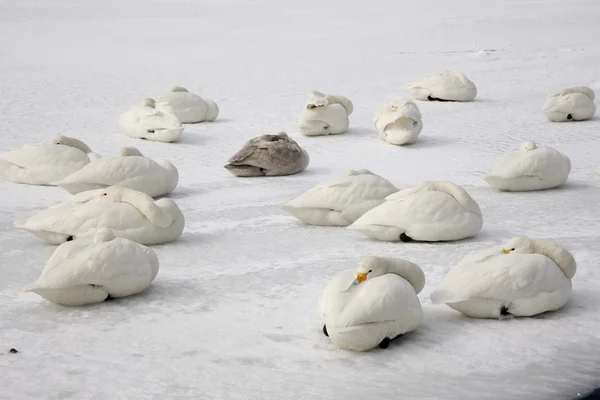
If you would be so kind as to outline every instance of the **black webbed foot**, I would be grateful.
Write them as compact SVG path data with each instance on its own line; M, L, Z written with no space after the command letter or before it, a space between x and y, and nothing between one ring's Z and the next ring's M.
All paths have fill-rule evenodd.
M379 348L384 349L388 348L389 345L391 341L388 337L387 337L383 339L378 346Z
M328 332L326 326L327 325L324 325L322 330L325 336L329 337Z
M503 316L508 316L511 314L508 311L508 307L507 307L504 305L503 304L500 308L500 315Z
M451 100L448 100L437 98L430 96L429 95L427 99L430 101L448 102Z
M567 116L567 120L572 120L573 118L571 114L568 114Z
M414 240L410 237L404 233L402 233L399 238L403 242L411 242Z
M108 294L104 301L109 301L114 299L115 298L109 295L111 294Z
M66 240L68 242L74 240L74 237L71 235L72 236L68 236Z

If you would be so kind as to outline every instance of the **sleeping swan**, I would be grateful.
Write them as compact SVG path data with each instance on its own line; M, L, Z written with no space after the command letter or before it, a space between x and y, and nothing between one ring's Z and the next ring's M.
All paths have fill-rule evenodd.
M131 137L136 138L164 142L175 142L179 140L184 128L171 107L165 103L157 103L153 98L148 98L143 100L141 104L132 107L121 114L118 123L121 131Z
M357 351L366 351L376 347L387 348L391 340L418 328L423 321L423 312L417 295L425 286L425 276L419 266L411 262L395 258L365 257L358 268L343 271L332 278L327 284L320 303L320 313L324 322L323 331L337 347Z
M423 125L419 108L411 99L406 101L397 101L383 106L376 114L374 120L374 124L378 131L380 138L391 144L398 145L409 144L415 142L422 129Z
M594 102L595 94L592 89L584 86L576 86L553 93L548 96L543 106L543 110L547 118L553 122L559 122L585 120L592 118L596 111L596 107Z
M206 121L211 122L215 120L219 113L219 109L216 103L209 99L204 99L198 95L191 93L185 88L177 86L172 88L170 92L155 98L156 102L166 102L171 106L181 123L197 123Z
M179 177L177 168L168 161L151 159L143 156L139 150L133 147L121 148L119 156L102 158L90 163L78 171L55 183L55 185L60 187L72 194L106 187L115 185L139 191L144 193L151 197L161 196L172 192L177 185Z
M301 134L308 136L329 135L340 134L346 132L349 126L349 116L353 111L353 105L351 101L345 97L333 95L327 95L317 91L313 91L300 117L299 124Z
M19 149L10 151L0 156L0 170L10 182L36 185L52 185L52 182L59 180L82 168L90 162L101 157L97 154L92 152L86 144L75 138L63 136L57 136L50 144L27 145Z
M420 186L400 191L387 197L384 203L367 212L351 225L347 229L358 230L375 239L386 241L448 241L464 239L475 235L481 230L483 223L482 215L479 206L463 188L453 183L440 181L424 181Z
M571 280L576 272L576 263L573 257L567 250L547 240L517 237L508 241L504 246L478 251L467 256L443 278L436 290L430 296L432 302L437 304L444 303L458 311L475 318L504 318L508 316L531 316L545 312L559 309L568 302L572 287Z
M405 87L405 91L417 100L442 101L455 101L464 102L474 100L477 95L477 89L474 83L467 78L463 73L445 70L439 73L430 75L420 81L410 84Z
M284 210L305 223L313 225L330 226L346 226L352 223L367 211L383 203L386 196L398 191L394 185L385 179L365 169L356 171L351 170L345 176L334 181L318 185L282 206Z
M78 193L69 200L36 214L24 221L15 223L15 227L24 229L52 244L60 244L81 237L92 237L99 228L110 228L117 237L123 237L145 245L166 243L178 240L184 228L184 217L176 203L172 199L163 198L155 202L152 198L141 192L117 186L107 188Z
M512 151L501 156L496 163L491 173L482 179L490 185L502 191L529 191L553 188L563 185L567 181L571 168L571 162L566 155L550 147L537 147L536 143L528 140L522 143L519 150Z
M24 287L23 291L36 293L52 303L70 306L76 306L102 302L114 298L127 296L142 292L149 287L159 271L159 262L155 253L147 247L124 238L117 238L109 229L101 228L96 231L93 241L79 239L60 245L48 261L37 281Z
M233 174L240 177L269 176L289 175L297 173L305 169L308 165L310 160L307 152L303 149L283 131L275 135L263 135L252 139L245 144L243 148L231 157L228 164L223 166Z

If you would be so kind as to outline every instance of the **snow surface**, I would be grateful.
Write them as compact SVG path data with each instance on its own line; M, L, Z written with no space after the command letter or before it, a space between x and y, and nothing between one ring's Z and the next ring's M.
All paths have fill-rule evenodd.
M35 280L55 248L12 226L12 222L69 198L62 189L0 183L0 223L2 258L0 286L0 399L165 399L189 397L207 399L567 399L600 385L600 177L592 172L600 165L600 117L577 123L549 123L540 109L548 93L573 85L600 84L600 3L596 0L523 0L319 1L213 0L197 1L135 0L75 1L14 0L0 2L0 152L29 143L48 141L58 134L77 136L102 155L115 154L120 146L136 146L147 156L168 158L180 169L181 183L172 195L188 219L183 236L175 243L155 247L162 266L151 288L143 294L90 307L69 308L52 305L34 294L20 293L21 286ZM367 168L397 183L417 183L424 179L447 180L463 185L483 208L484 228L476 238L455 243L411 244L376 242L348 229L305 226L277 207L317 184L358 168ZM470 251L498 244L515 235L552 238L572 251L579 265L571 301L561 310L533 318L502 321L470 319L444 306L433 306L427 298L447 271ZM354 266L366 255L405 257L422 265L428 282L420 296L426 317L421 328L383 350L360 353L338 350L323 334L316 304L329 276ZM476 83L479 93L475 103L419 103L425 125L417 144L398 148L378 139L371 119L376 109L399 94L402 85L443 69L460 70ZM117 117L127 106L179 84L215 100L221 109L217 122L187 126L179 144L138 141L117 132ZM501 153L517 148L524 138L555 147L570 156L574 168L565 188L545 192L499 193L481 180ZM285 130L309 152L312 162L304 173L286 177L236 179L222 166L250 137ZM296 121L309 92L314 89L349 97L355 105L350 132L340 136L307 138L299 136Z

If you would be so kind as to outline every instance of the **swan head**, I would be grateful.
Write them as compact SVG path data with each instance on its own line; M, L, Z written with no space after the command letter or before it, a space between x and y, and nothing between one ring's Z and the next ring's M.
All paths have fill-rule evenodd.
M535 246L533 240L529 238L525 237L516 237L511 239L503 245L503 250L501 251L505 254L508 254L514 251L514 252L526 254L533 254L535 251Z
M78 139L66 136L58 136L53 139L51 143L57 145L61 145L73 147L79 149L87 154L87 153L91 153L91 149L84 143Z
M111 186L101 191L99 196L104 199L113 202L121 202L125 199L132 193L137 192L134 190L119 186Z
M537 148L537 146L535 142L530 140L527 140L520 144L520 149L522 152L526 152Z
M384 275L389 272L386 266L386 263L381 263L378 257L370 256L364 258L361 262L357 270L356 275L356 284L359 284L363 282L368 279L372 279L376 277Z
M321 107L323 107L329 104L329 100L325 94L318 91L312 91L310 96L308 100L306 108L309 109L313 109Z

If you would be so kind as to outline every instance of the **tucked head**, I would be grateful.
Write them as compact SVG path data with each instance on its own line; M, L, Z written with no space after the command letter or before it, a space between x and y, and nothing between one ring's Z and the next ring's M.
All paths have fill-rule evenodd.
M128 192L133 190L118 186L110 186L100 193L100 197L110 201L116 202L120 202Z
M363 258L357 270L356 277L358 284L368 279L372 279L379 276L386 274L387 272L386 264L381 262L378 257L371 256Z
M521 143L520 148L520 150L524 152L529 151L537 148L535 141L528 140Z
M96 232L94 236L94 242L104 242L109 241L115 239L115 235L114 235L113 231L107 228L99 228Z
M185 88L180 86L174 86L171 90L171 92L187 92L189 91Z
M526 254L531 254L535 252L534 243L530 238L524 237L516 237L511 239L503 245L503 253L508 254L514 251L514 252Z
M124 147L119 150L119 155L122 156L143 156L143 155L137 148L133 147Z
M58 136L54 138L51 143L53 144L60 145L67 145L67 142L68 144L70 138L69 138L65 136Z
M325 106L329 104L329 100L328 100L326 95L320 92L316 91L312 91L312 92L308 100L307 109L312 109Z
M145 107L148 107L155 108L156 102L153 98L146 98L142 101L142 105Z

